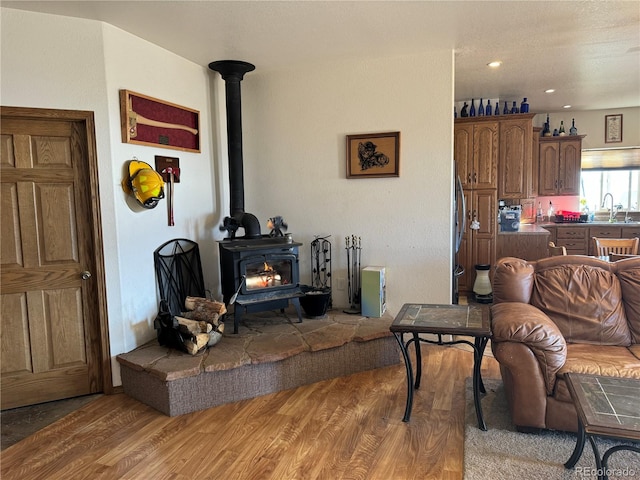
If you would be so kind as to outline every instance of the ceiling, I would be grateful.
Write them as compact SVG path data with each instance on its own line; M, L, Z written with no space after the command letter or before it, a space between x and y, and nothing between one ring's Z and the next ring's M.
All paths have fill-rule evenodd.
M483 97L520 102L526 96L534 112L560 111L567 103L574 110L613 109L640 105L640 1L504 1L214 1L2 1L3 7L100 20L147 40L198 64L205 65L214 60L230 59L243 60L255 64L258 70L292 68L297 65L345 59L415 54L435 48L453 49L455 53L455 100L459 101ZM500 69L490 69L486 64L493 60L502 60ZM544 94L551 87L556 93Z

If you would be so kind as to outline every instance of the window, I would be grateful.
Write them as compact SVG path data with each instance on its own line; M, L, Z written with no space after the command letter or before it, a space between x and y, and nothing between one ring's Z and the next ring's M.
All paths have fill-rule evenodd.
M581 177L581 198L586 199L586 205L591 213L601 208L603 196L607 193L612 193L614 206L623 211L630 210L638 211L640 203L640 169L614 170L592 169L590 170L582 170ZM606 208L610 208L609 200L607 200Z
M631 210L640 211L640 148L632 147L628 148L592 150L583 150L582 154L581 189L581 196L590 212L602 208L603 197L608 193L612 194L614 206L623 211ZM610 208L609 198L605 208Z

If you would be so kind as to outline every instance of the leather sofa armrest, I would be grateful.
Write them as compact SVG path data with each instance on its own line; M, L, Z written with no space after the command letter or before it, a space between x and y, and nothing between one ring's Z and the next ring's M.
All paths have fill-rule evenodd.
M545 382L547 396L553 392L557 371L565 364L567 353L566 341L558 328L552 320L540 310L532 305L518 302L506 302L491 306L491 315L492 343L513 342L525 344L535 355Z

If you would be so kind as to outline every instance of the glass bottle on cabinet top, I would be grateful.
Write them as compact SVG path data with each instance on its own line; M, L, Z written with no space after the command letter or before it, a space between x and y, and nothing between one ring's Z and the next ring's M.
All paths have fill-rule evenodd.
M563 121L562 120L559 129L559 135L562 136L566 135L565 129Z
M513 101L512 106L510 113L512 114L516 114L519 113L519 110L517 106L515 101Z
M484 116L485 114L485 110L483 104L483 100L481 97L478 110L478 116Z
M496 116L500 115L500 108L499 103L496 99L496 103L494 111L494 115Z
M469 116L471 117L475 117L476 116L475 101L476 100L472 99L470 108L469 112Z
M577 128L575 126L575 119L572 119L572 125L570 129L570 135L577 135Z
M522 102L520 108L520 113L529 113L529 105L527 101L527 98L525 97Z
M488 100L487 103L487 105L485 109L485 115L487 116L491 116L492 114L492 108L490 100Z
M507 101L506 100L504 106L502 114L505 115L509 114L509 110L507 105Z

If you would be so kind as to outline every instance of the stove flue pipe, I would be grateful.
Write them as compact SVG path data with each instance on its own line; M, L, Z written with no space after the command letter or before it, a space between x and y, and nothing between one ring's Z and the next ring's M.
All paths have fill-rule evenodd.
M209 63L208 67L212 70L220 73L225 83L227 122L228 151L230 193L230 203L231 217L225 219L223 228L229 231L231 238L235 237L235 231L240 227L244 228L246 238L259 238L261 234L259 220L253 215L244 211L244 189L243 166L242 133L241 98L240 83L246 73L254 70L255 66L247 62L232 60L223 60Z

